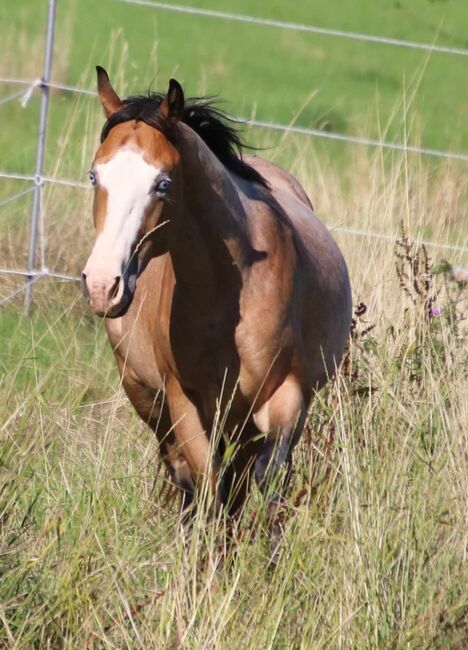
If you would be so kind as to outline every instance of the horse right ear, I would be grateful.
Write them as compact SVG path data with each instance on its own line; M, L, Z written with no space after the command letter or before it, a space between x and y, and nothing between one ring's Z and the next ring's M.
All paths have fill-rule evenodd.
M114 113L122 108L123 104L121 100L111 85L108 74L104 68L100 66L96 66L97 76L98 94L107 119Z
M170 79L168 91L166 96L161 103L159 111L162 116L172 122L176 122L182 118L184 107L184 95L183 90L179 82L174 79Z

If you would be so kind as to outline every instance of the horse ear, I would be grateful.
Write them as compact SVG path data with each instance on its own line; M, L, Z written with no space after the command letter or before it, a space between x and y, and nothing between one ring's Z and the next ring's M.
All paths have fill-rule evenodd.
M168 91L160 106L159 113L165 118L173 122L180 120L182 116L184 108L184 95L183 90L179 82L174 79L170 79Z
M100 66L96 66L97 76L98 94L106 116L108 118L114 113L124 106L121 100L114 90L110 82L109 77L105 69Z

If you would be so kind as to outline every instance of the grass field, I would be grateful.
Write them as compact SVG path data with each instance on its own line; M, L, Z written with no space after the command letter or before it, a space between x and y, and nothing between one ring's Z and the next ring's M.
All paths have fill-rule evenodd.
M1 310L0 328L0 648L237 648L386 648L465 648L468 634L467 501L468 366L467 361L466 288L441 271L442 260L467 267L467 255L449 250L412 248L335 232L349 265L355 305L363 301L368 309L358 320L348 360L334 385L321 393L312 406L307 433L296 454L296 471L281 557L275 572L268 571L268 548L261 500L254 489L239 528L237 548L224 559L224 521L208 524L202 512L189 539L183 531L152 434L133 414L121 389L101 322L90 315L76 285L38 281L32 318L24 319L20 297ZM389 49L182 16L106 1L59 0L55 79L92 88L95 62L110 66L120 91L141 91L153 80L160 89L174 73L192 94L220 92L233 113L296 123L374 136L389 123L387 138L408 139L430 146L468 151L464 60ZM252 129L248 140L269 148L264 155L287 165L304 185L326 223L394 234L402 224L410 239L421 234L433 241L466 244L468 216L466 166L319 142L291 135L280 137ZM468 5L463 0L391 2L247 3L194 1L189 4L327 26L467 48ZM96 100L53 94L46 173L85 180L102 119ZM66 273L79 273L92 241L90 192L53 186L44 191L46 265ZM39 75L46 2L31 1L0 5L1 75ZM14 102L0 106L2 169L30 173L34 162L37 103L33 99L25 111ZM1 207L0 257L7 266L24 268L27 244L28 197ZM0 299L20 284L18 279L0 277ZM0 183L0 199L22 188L22 184Z

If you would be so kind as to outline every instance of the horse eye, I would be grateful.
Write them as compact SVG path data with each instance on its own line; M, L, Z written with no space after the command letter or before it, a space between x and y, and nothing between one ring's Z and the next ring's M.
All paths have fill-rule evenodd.
M154 191L157 193L161 194L165 194L167 191L170 185L171 181L169 178L163 178L157 182L154 187Z
M97 185L96 184L96 176L94 172L92 171L90 171L89 174L89 178L93 186Z

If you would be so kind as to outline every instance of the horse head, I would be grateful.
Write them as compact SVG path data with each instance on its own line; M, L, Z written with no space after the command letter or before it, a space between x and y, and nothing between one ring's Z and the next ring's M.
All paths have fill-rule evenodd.
M137 97L121 100L113 88L106 71L97 66L98 94L107 119L102 132L100 145L95 155L90 174L94 189L93 216L97 238L82 273L84 291L94 312L109 317L120 317L130 305L135 289L137 276L146 263L157 230L164 222L163 209L174 193L174 181L180 156L170 140L184 109L184 94L178 82L171 79L166 96L158 95L150 104L147 97Z

